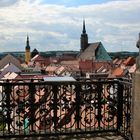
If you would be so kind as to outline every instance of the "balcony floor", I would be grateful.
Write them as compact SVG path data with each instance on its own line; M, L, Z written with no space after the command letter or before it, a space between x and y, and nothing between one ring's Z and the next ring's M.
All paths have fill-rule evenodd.
M63 136L53 137L55 136L51 137L32 137L28 138L30 137L20 138L10 138L0 139L1 140L125 140L122 136L118 135L112 135L108 134L104 135L100 134L99 135L95 134L97 135L91 135L77 136L78 135L74 136L75 135L71 136Z

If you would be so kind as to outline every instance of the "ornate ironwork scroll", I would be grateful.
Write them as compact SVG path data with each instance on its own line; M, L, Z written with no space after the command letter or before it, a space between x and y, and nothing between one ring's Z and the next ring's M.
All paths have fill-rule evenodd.
M126 136L130 128L131 100L131 90L127 84L127 86L119 83L119 81L111 81L75 82L55 82L57 83L37 82L32 80L31 82L8 82L0 83L1 90L0 93L0 137L29 136L49 135L70 134L86 133L105 131L118 131L123 132Z

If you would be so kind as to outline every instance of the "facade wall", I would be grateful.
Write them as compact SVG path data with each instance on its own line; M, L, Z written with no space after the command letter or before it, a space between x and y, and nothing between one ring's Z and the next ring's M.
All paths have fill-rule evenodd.
M112 67L112 63L110 62L98 61L94 61L88 60L86 61L79 61L79 69L82 71L90 72L94 72L99 69L99 68L103 66L103 67L107 69L111 69Z

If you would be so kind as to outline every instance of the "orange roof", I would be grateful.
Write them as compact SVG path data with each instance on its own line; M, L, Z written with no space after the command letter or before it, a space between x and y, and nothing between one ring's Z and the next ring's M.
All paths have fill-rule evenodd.
M122 68L119 67L115 69L112 73L112 75L118 77L123 76L123 74L124 72Z
M46 71L53 72L54 71L59 67L61 66L53 65L49 65L48 67L47 65Z
M124 60L123 64L127 66L132 65L136 62L135 61L133 57L129 57L125 60Z

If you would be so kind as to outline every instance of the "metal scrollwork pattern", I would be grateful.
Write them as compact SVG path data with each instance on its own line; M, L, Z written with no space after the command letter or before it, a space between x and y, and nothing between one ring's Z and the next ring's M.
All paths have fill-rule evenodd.
M43 135L59 134L80 133L84 133L98 131L121 131L126 134L127 134L130 127L131 111L131 96L129 93L131 92L131 88L127 88L130 86L123 86L117 81L113 81L109 80L111 81L75 82L66 83L60 82L56 83L36 82L33 81L20 83L16 82L15 83L9 82L5 83L1 83L0 98L0 137L20 135L25 136L42 134Z

